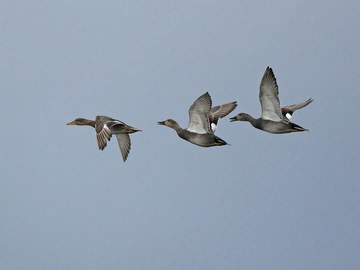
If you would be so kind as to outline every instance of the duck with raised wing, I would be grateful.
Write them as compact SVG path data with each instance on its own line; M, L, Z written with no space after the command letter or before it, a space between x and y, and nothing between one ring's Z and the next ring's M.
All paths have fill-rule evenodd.
M206 147L226 145L227 143L220 138L214 135L214 131L217 123L219 119L225 116L233 110L236 106L236 102L229 103L212 108L212 101L210 96L208 92L199 97L191 106L189 110L189 124L188 128L184 129L180 127L178 123L174 120L170 119L163 121L157 123L160 125L164 125L169 127L175 130L179 137L192 143L199 146Z
M141 130L128 125L121 121L105 116L96 116L95 121L82 118L78 118L71 122L66 125L84 125L91 126L95 128L98 146L101 151L107 146L107 140L110 141L112 135L116 136L118 143L124 162L125 162L128 156L131 147L131 143L130 139L129 134L137 132Z
M239 114L234 117L230 118L230 121L247 121L251 123L254 127L267 132L276 134L296 132L306 131L308 130L294 123L290 122L287 116L291 116L293 112L307 105L312 102L312 98L300 104L280 108L280 103L278 95L278 86L273 72L271 68L267 67L261 81L259 97L262 109L262 116L257 119L254 118L248 114L244 113Z

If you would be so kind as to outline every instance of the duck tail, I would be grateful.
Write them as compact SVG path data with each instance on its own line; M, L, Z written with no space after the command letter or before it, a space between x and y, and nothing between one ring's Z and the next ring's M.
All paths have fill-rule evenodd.
M222 139L218 137L215 137L215 143L217 146L228 145L229 145L227 142Z
M296 132L309 131L309 129L306 129L296 124L292 123L291 123L292 125L291 130L292 132Z

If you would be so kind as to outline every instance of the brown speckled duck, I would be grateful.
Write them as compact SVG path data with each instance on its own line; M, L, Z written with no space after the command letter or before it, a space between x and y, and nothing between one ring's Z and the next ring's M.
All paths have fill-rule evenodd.
M105 116L96 116L95 121L82 118L78 118L71 122L66 125L84 125L91 126L95 128L98 146L101 151L107 146L107 139L109 142L113 134L116 136L118 143L124 162L125 162L128 156L131 147L131 143L130 139L129 134L140 131L142 130L130 126L118 120Z

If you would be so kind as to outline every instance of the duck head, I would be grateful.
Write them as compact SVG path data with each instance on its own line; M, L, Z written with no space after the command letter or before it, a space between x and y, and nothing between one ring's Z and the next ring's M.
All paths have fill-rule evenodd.
M179 129L180 127L176 121L172 119L166 119L168 120L158 122L158 125L164 125L169 127L175 130Z
M251 117L252 118L249 114L245 113L240 113L234 117L231 117L230 120L231 122L236 121L250 121Z
M70 122L65 125L86 125L95 126L95 122L94 121L82 118L77 118L71 122Z

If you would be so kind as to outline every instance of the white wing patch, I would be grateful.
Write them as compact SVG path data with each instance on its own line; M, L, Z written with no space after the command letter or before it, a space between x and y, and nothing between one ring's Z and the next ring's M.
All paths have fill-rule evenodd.
M107 125L105 124L104 123L103 129L105 130L109 133L111 133L111 131Z
M218 126L214 123L211 123L211 128L214 133L215 131L217 127Z
M285 115L288 120L290 120L292 117L293 116L289 113L285 113L287 114Z

